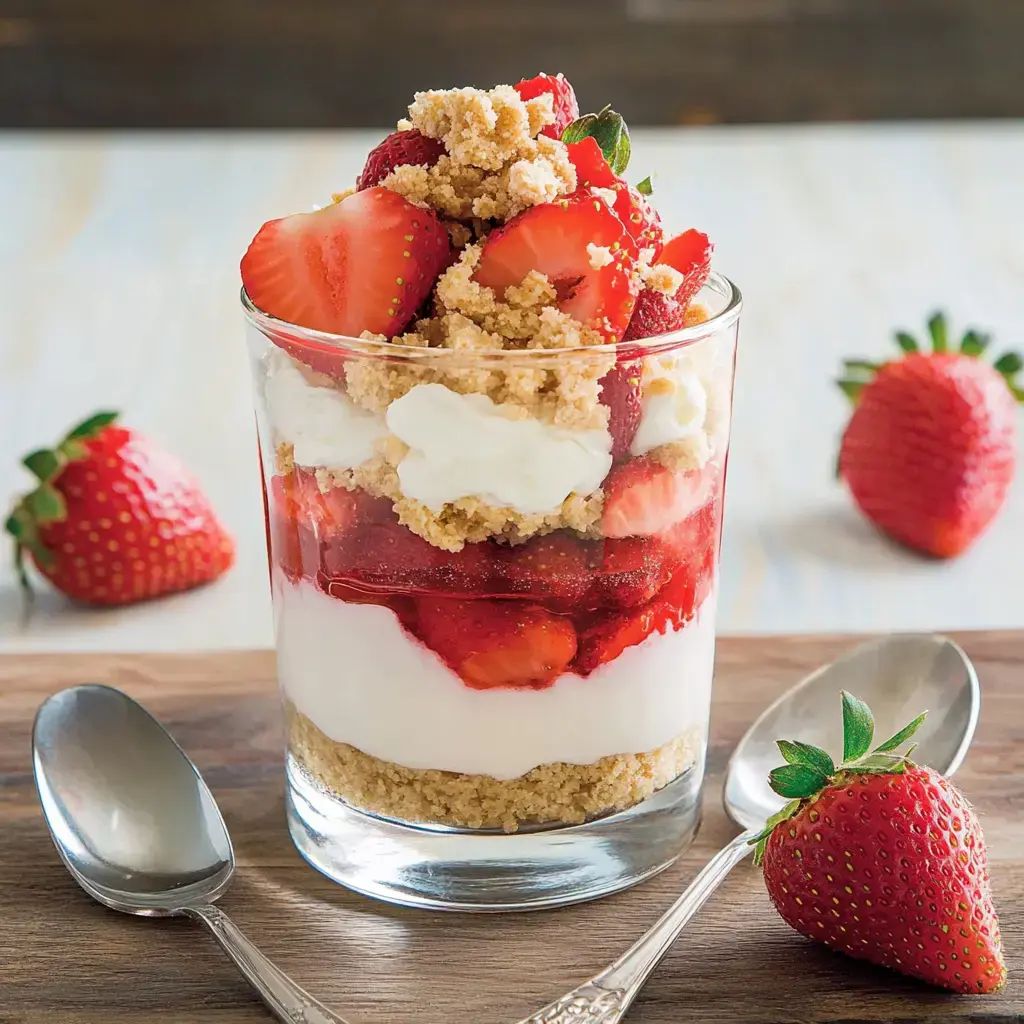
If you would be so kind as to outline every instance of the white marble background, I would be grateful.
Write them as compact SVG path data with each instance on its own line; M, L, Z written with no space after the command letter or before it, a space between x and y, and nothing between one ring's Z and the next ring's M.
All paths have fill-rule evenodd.
M657 202L670 229L699 225L717 240L716 267L739 283L745 298L723 557L720 628L725 634L1024 626L1024 480L1019 479L999 521L968 555L952 563L927 562L890 546L863 523L832 476L835 448L847 410L832 382L843 356L884 357L896 327L919 331L933 308L946 308L956 329L970 325L993 331L1002 345L1024 349L1024 124L700 128L634 132L633 180L654 172ZM380 133L0 135L0 499L28 483L17 459L99 406L121 407L128 421L183 457L198 474L240 544L239 563L213 587L145 606L104 612L76 611L45 591L26 616L7 560L0 564L0 650L72 649L171 650L267 645L272 637L255 440L237 299L239 256L263 220L308 207L351 182Z

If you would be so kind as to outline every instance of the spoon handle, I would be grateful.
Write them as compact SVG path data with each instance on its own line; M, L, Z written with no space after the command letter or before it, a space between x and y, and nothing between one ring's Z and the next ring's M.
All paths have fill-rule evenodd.
M595 977L526 1019L519 1024L618 1024L647 979L692 917L724 880L733 867L754 851L749 841L757 832L747 831L738 836L712 858L665 914L621 957Z
M205 925L264 1002L277 1017L288 1024L346 1024L345 1020L316 1000L278 968L253 945L223 911L211 905L182 908L181 913L200 921Z

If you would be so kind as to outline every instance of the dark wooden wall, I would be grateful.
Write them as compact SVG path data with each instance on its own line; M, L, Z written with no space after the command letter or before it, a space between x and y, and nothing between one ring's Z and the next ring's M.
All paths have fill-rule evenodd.
M563 70L574 83L586 110L610 100L634 124L1023 116L1024 103L1024 0L378 0L0 0L0 126L278 127L377 126L395 121L417 88L512 81L539 70Z

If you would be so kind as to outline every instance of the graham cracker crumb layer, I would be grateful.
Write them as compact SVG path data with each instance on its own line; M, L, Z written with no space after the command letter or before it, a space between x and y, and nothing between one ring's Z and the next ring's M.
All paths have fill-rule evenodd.
M497 828L513 833L526 824L575 824L632 806L649 797L699 761L704 737L696 730L676 738L653 751L609 756L589 765L554 763L542 765L513 780L498 780L485 775L411 769L369 755L348 744L332 741L290 703L286 705L290 752L326 790L356 808L398 821L444 825L472 829Z

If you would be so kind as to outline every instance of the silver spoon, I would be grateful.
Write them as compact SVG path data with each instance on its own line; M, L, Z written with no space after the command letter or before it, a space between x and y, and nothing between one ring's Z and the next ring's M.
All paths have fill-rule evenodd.
M976 673L968 657L956 643L942 636L907 634L864 643L804 679L771 705L749 728L729 759L724 790L724 806L731 819L744 830L711 860L667 912L623 956L593 978L518 1024L617 1024L684 927L739 862L754 851L750 841L786 802L770 789L767 775L782 762L775 739L797 739L832 751L843 750L839 692L844 689L867 703L872 709L881 737L891 734L926 709L930 713L916 735L915 761L950 776L963 760L974 733L980 709L980 691Z
M291 1024L345 1024L344 1020L309 995L255 948L221 910L211 904L227 889L236 865L229 835L213 796L187 756L149 713L119 690L104 686L85 685L68 688L48 698L37 712L33 733L33 772L43 811L58 853L74 879L92 898L118 911L143 916L187 916L204 923L275 1016Z

